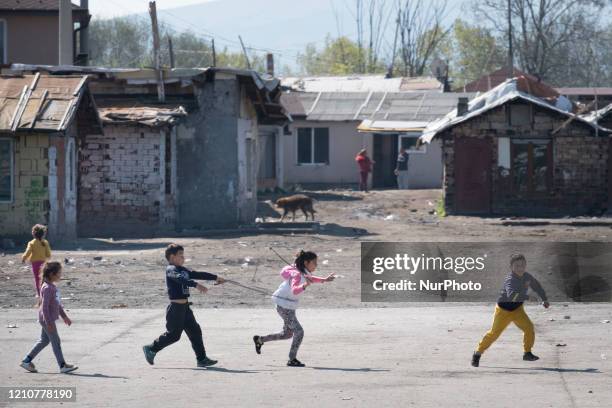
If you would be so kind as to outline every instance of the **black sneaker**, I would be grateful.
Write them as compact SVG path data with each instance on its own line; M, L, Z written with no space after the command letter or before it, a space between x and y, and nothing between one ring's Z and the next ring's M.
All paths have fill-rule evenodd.
M535 355L530 352L525 352L523 356L523 360L526 361L534 361L539 360L539 357Z
M202 367L207 367L215 365L218 361L216 360L211 359L207 357L203 358L205 359L199 360L197 362L197 367L204 368Z
M287 362L287 366L294 367L304 367L305 365L305 364L301 362L296 358L292 359Z
M155 364L154 363L154 359L156 354L151 348L152 347L148 345L144 345L146 346L143 346L143 350L145 357L146 361L151 365Z
M471 364L474 367L479 367L479 363L481 356L481 354L474 353L472 357Z
M255 344L255 350L257 354L261 354L261 347L262 347L264 343L261 341L261 337L256 335L256 336L253 337L253 340Z

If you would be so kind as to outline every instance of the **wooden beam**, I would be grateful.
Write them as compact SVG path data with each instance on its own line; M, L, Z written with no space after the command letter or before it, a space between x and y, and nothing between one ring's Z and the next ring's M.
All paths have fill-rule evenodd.
M12 132L16 131L18 124L22 114L22 105L24 105L24 101L27 101L26 95L28 91L28 86L24 84L24 87L20 96L20 98L13 114L13 116L11 120L10 127L9 127Z
M45 89L42 95L30 125L30 129L34 129L35 123L39 116L42 108L47 97L49 93L47 89Z
M565 121L558 127L551 132L551 135L555 135L557 133L561 130L565 128L572 122L581 114L587 111L594 105L595 101L590 102L588 105L581 109L573 116L569 118ZM596 130L598 126L596 122Z
M165 92L163 78L163 72L161 68L160 42L155 1L149 1L149 12L152 24L153 42L154 60L157 82L158 97L158 101L161 103L165 102Z

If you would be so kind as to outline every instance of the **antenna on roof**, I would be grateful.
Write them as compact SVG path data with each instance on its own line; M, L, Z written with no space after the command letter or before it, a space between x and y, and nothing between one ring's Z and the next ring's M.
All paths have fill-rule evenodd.
M252 69L251 66L247 52L242 39L240 35L238 37L240 41L245 59L246 59L247 67L250 71Z

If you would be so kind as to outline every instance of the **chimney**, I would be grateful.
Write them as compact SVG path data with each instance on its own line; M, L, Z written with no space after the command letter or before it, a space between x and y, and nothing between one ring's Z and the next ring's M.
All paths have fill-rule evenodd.
M88 65L89 49L88 23L84 28L82 22L79 32L79 43L80 45L79 54L84 58L83 65ZM87 0L80 0L80 7L83 9L88 9L88 5L89 1Z
M458 98L457 107L457 116L462 116L468 112L468 98L466 97L460 97Z
M71 0L59 0L59 56L58 65L73 65L73 31L72 8Z
M267 70L266 68L267 73L271 76L274 76L274 57L272 53L267 53L266 58L266 64Z

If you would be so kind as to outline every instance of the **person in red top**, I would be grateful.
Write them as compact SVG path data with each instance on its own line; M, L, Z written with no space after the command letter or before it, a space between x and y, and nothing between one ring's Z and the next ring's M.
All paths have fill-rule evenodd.
M376 163L370 159L367 155L367 149L362 149L357 155L355 159L359 167L360 177L359 189L366 192L368 191L367 186L369 173L372 171L372 166Z

